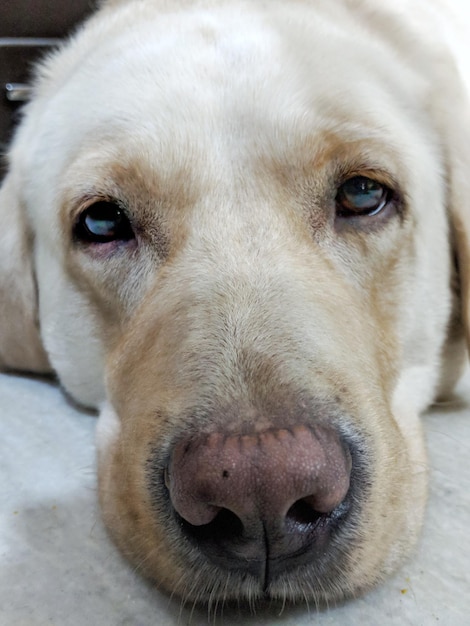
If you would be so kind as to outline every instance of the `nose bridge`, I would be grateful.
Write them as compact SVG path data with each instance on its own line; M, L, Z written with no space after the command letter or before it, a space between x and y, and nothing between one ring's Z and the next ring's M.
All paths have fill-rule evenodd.
M192 325L205 327L207 331L221 334L236 347L242 348L247 344L260 348L276 336L293 333L296 317L308 308L312 309L315 289L313 268L302 267L301 262L277 233L254 233L254 226L226 239L221 232L216 241L208 239L199 243L198 259L194 259L194 251L188 258L193 269L187 304ZM305 289L309 273L312 280L311 288ZM321 276L322 271L318 268L317 276Z
M239 317L245 312L260 314L269 301L271 313L279 312L282 307L287 289L306 281L308 274L316 273L319 278L324 274L321 267L325 262L314 248L314 242L310 241L311 248L307 252L305 244L305 233L293 227L293 220L289 218L289 208L279 206L271 199L261 197L259 190L249 191L254 182L246 181L246 188L242 189L242 183L232 180L226 182L214 197L209 198L200 209L193 212L194 223L183 253L181 271L186 272L189 264L195 273L193 283L194 289L206 290L231 312L230 319L237 310ZM222 199L222 195L227 195L229 200ZM313 291L315 286L312 280Z
M199 371L203 362L207 367L206 372L220 378L224 374L231 379L240 375L240 368L244 367L244 374L252 375L253 369L264 370L265 379L282 370L292 378L305 376L305 369L332 349L331 340L342 329L346 332L346 319L339 319L351 303L347 291L328 261L313 244L308 248L301 242L295 241L290 232L282 233L278 226L271 230L268 224L252 223L252 229L243 229L234 236L233 230L228 237L224 232L207 231L197 240L189 243L175 270L176 282L181 281L185 286L180 288L180 298L167 317L171 324L186 331L179 332L181 357L187 367L191 361L195 371Z

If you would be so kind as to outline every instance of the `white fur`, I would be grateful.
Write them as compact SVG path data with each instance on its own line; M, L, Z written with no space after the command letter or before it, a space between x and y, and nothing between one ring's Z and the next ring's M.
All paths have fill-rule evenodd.
M167 576L161 584L184 595L192 575L158 534L144 484L149 452L199 425L190 421L191 408L214 396L219 401L247 403L247 376L270 387L252 363L275 363L274 374L286 387L341 398L344 413L370 444L374 475L342 594L357 593L394 568L416 538L424 508L426 460L419 416L443 387L450 388L458 374L441 375L463 347L454 282L452 224L456 224L458 254L466 259L468 151L467 93L470 77L464 21L470 16L466 3L416 0L204 1L173 3L162 0L110 0L85 27L38 71L34 94L10 151L10 171L0 194L0 207L10 234L3 237L5 262L0 284L7 321L26 308L27 335L43 342L30 359L23 355L21 324L1 324L0 365L46 371L48 359L67 391L83 404L102 408L97 433L104 516L121 546L154 575ZM404 194L404 214L370 232L363 225L340 234L329 212L335 196L333 173L337 164L385 173ZM135 249L102 256L80 246L71 238L75 221L89 198L114 197L123 194L133 217L147 228ZM168 236L170 252L165 260L151 237L160 229ZM252 350L249 375L238 371L240 354ZM290 593L295 600L307 593L297 579ZM466 302L465 260L461 260L462 303ZM242 581L233 593L247 594ZM141 540L150 558L141 558ZM286 593L274 587L273 598Z

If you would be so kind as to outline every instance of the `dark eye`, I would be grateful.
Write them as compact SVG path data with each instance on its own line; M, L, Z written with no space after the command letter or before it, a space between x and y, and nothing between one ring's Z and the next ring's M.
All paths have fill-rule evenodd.
M122 208L116 203L109 201L98 201L86 208L80 215L74 229L74 235L76 239L88 243L107 243L113 241L127 241L134 238L134 233L127 217Z
M373 216L379 213L388 203L391 198L392 193L386 186L372 179L362 176L356 176L346 181L339 187L336 198L337 217Z

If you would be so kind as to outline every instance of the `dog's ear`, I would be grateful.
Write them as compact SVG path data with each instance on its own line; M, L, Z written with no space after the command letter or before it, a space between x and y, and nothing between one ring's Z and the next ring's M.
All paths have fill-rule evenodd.
M461 318L465 331L468 349L470 353L470 179L470 152L467 156L467 180L464 180L463 171L459 171L451 182L452 187L458 184L458 189L451 190L451 196L450 215L455 245L454 246L456 255L460 288ZM455 164L458 169L463 170L463 163ZM470 124L470 118L467 123Z
M470 351L470 105L469 96L459 87L454 99L449 95L449 99L445 107L443 135L447 154L448 207L458 271L461 313L461 319L466 335L467 345Z
M0 189L0 370L20 370L39 373L51 371L47 357L41 342L37 318L37 298L32 255L32 240L28 230L25 212L11 175L7 175Z

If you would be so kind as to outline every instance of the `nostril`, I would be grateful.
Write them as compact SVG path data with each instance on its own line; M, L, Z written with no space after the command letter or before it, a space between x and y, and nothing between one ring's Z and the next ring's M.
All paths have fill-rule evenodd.
M239 517L228 509L222 508L210 523L199 525L193 525L181 518L182 528L187 538L191 540L198 548L204 554L214 563L225 570L233 570L237 571L241 569L257 577L264 571L264 552L260 548L260 538L247 536L245 527Z
M317 511L304 499L302 499L297 501L291 506L286 515L285 521L286 527L286 531L290 533L305 533L313 530L320 521L326 517L326 514Z
M245 534L246 529L241 519L235 513L225 508L221 508L216 514L212 520L207 523L195 525L181 517L181 522L186 534L199 542L204 542L219 543L220 545L233 543L237 538L241 538ZM317 525L329 517L329 515L315 510L304 498L295 502L288 511L285 517L285 531L289 533L307 533L313 531Z
M242 536L244 529L242 521L232 512L227 509L220 509L212 521L206 524L200 525L193 525L182 518L182 523L186 533L198 542L198 544L204 544L210 542L213 544L224 544L228 542L232 542L235 538Z

